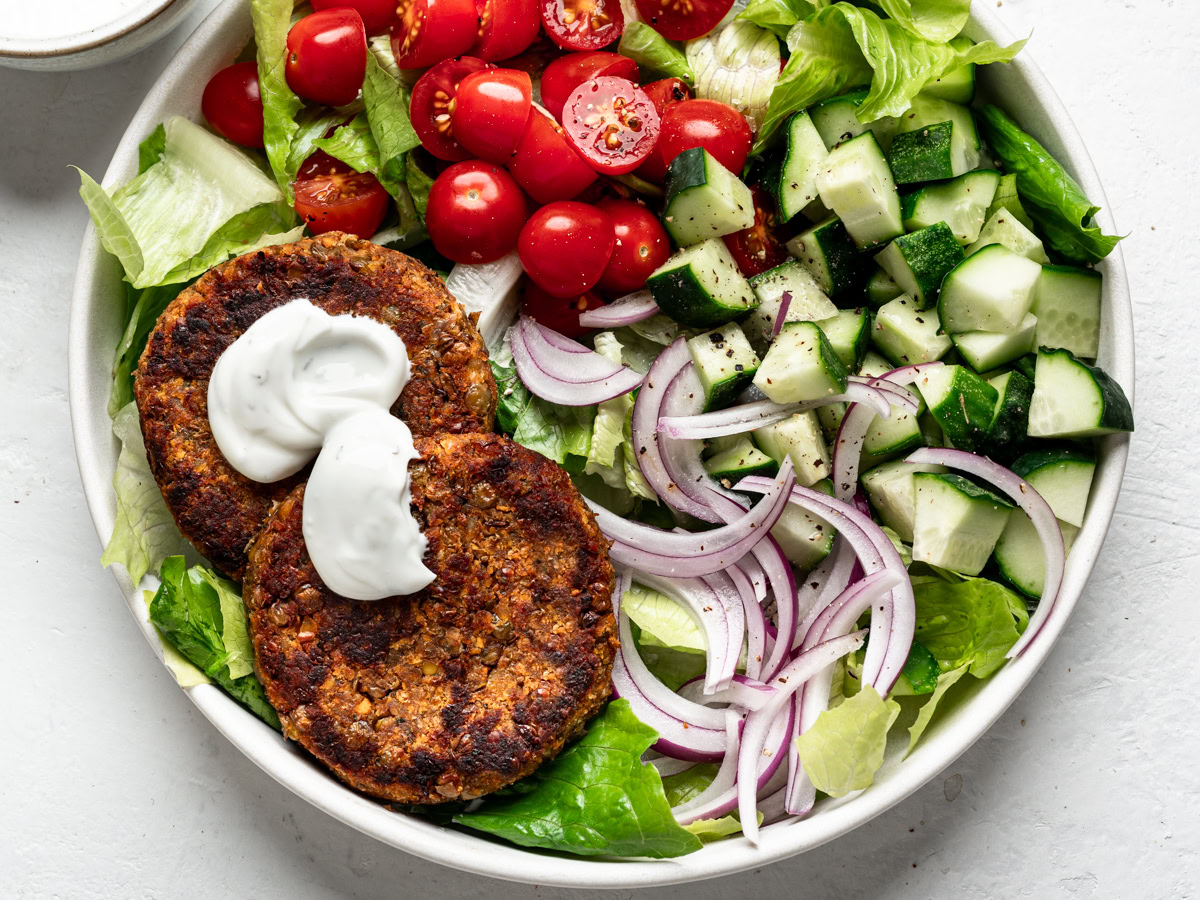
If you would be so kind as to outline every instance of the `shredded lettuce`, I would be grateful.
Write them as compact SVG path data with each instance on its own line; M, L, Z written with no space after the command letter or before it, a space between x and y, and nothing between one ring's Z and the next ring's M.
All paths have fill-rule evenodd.
M918 37L929 41L941 43L947 42L959 34L969 19L971 0L876 0L877 4L894 20L907 31Z
M682 80L690 86L695 83L695 76L683 49L677 44L666 39L648 24L638 21L627 21L619 43L618 52L636 62L644 82L674 77Z
M967 673L967 666L962 666L956 669L943 673L936 679L936 686L919 710L915 721L909 730L910 740L904 755L906 756L912 751L930 723L941 700L948 690Z
M1017 640L1027 621L1023 600L1004 586L983 578L974 578L952 583L933 577L914 577L913 582L916 604L916 638L932 653L943 673L965 665L970 673L979 678L987 677L1003 665L1006 653Z
M868 685L833 709L822 712L813 726L795 740L803 767L817 789L833 797L839 797L870 786L883 761L888 731L900 712L900 705L894 700L884 700L872 686Z
M977 118L993 151L1016 178L1017 189L1028 213L1035 221L1051 249L1072 263L1087 264L1099 262L1113 250L1122 237L1104 234L1094 223L1094 216L1100 209L1087 198L1078 184L1038 141L1024 131L1003 111L991 104L977 110Z
M305 156L295 160L292 146L299 130L297 117L302 107L301 99L288 87L285 72L287 35L290 29L294 0L251 0L250 7L256 44L259 85L264 111L264 147L270 167L280 190L285 193L289 205L292 200L292 182Z
M728 104L743 113L753 130L757 130L767 112L767 105L780 74L780 50L778 40L772 32L749 21L735 20L725 27L686 43L687 60L695 74L695 93L698 98L715 100Z
M519 845L567 852L584 856L641 856L666 859L691 853L703 846L700 839L681 828L673 819L660 777L654 767L642 762L641 756L657 738L657 732L637 720L625 699L611 701L603 712L589 723L587 734L553 761L545 763L524 782L521 793L487 799L477 811L456 815L453 822L505 838Z

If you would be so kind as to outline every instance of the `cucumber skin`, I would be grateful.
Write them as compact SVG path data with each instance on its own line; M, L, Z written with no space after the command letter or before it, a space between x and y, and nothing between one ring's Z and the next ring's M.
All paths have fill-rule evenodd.
M737 470L719 471L708 471L709 476L728 489L734 487L742 478L750 476L761 476L774 479L778 472L778 463L772 459L769 463L765 463L759 466L749 467Z
M664 211L668 208L674 196L686 190L708 184L705 158L703 148L698 147L679 153L669 166L666 179Z
M910 184L954 178L951 144L954 125L950 122L944 122L914 131L897 134L893 140L887 161L897 184Z
M699 328L713 328L729 323L750 311L752 307L721 307L709 297L705 289L692 274L690 267L684 266L651 278L647 282L655 301L665 313L683 325ZM698 296L708 298L704 300L697 300Z
M1014 461L1011 467L1012 471L1020 477L1026 479L1035 472L1047 466L1055 465L1064 462L1078 462L1095 464L1096 460L1095 455L1083 447L1068 446L1063 448L1033 450L1024 454Z
M998 397L998 392L984 380L963 367L955 376L950 393L938 407L930 406L930 412L956 448L975 452L987 443ZM987 426L976 423L986 422Z
M949 227L944 223L939 223L896 238L895 243L900 247L917 251L917 262L924 262L918 272L906 254L901 253L917 278L922 294L922 309L928 309L936 304L942 281L949 272L965 259L965 254Z
M757 366L752 369L746 369L718 384L714 385L705 405L704 412L709 412L721 409L733 404L740 393L752 382L754 375L757 371Z
M835 218L813 226L805 232L824 258L829 277L829 285L821 284L822 289L826 288L830 299L841 308L854 308L860 305L856 296L846 305L837 302L839 297L854 292L862 287L868 276L862 257L841 220ZM803 265L807 256L810 262L814 259L814 253L806 240L798 258ZM796 242L798 238L789 243L789 248Z
M1030 440L1027 435L1030 406L1034 388L1034 382L1015 369L1011 371L1005 394L997 401L998 407L981 447L985 454L1002 463L1008 461L1021 452Z
M936 479L949 485L960 493L973 500L978 499L985 500L1003 508L1014 509L1015 505L1011 500L977 484L964 476L955 473L941 472L916 472L913 478L928 479Z
M1096 428L1109 430L1113 432L1134 432L1134 421L1131 406L1121 386L1099 367L1090 365L1079 359L1066 348L1052 349L1043 347L1038 350L1038 356L1066 355L1071 361L1087 370L1090 374L1100 394L1102 407Z

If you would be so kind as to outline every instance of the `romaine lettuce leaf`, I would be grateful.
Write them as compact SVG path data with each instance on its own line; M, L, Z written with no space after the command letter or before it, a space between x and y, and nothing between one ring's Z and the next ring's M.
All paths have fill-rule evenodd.
M407 153L421 144L410 122L408 96L402 84L382 67L374 54L368 52L366 73L362 91L366 117L376 144L382 168L387 178L394 181L404 180L404 158Z
M675 775L662 778L665 793L670 806L675 807L694 798L710 785L718 770L718 766L714 764L701 763ZM701 819L682 827L706 843L742 832L742 826L735 812L715 819ZM761 824L762 814L758 813Z
M1078 184L1041 144L1023 130L1003 111L991 104L977 110L977 118L992 150L1003 162L1007 170L1016 176L1017 189L1028 213L1035 221L1051 249L1074 264L1089 264L1099 262L1113 250L1122 237L1104 234L1092 221L1099 208L1090 202Z
M679 45L666 39L648 24L638 21L627 21L617 50L623 55L634 60L638 65L643 82L673 77L679 78L690 86L694 84L695 76L683 50Z
M1016 176L1010 173L1002 176L1000 180L992 203L986 213L985 220L990 220L993 214L1001 209L1005 209L1027 228L1031 230L1035 230L1035 225L1024 209L1017 191Z
M589 723L587 734L554 760L543 764L527 781L531 789L517 795L487 799L478 811L456 815L454 822L502 837L519 845L567 852L583 856L609 855L666 858L688 854L702 847L701 840L675 824L658 772L640 759L657 737L656 732L636 719L626 699L611 701L603 712Z
M612 489L627 492L622 445L625 440L624 423L633 406L633 397L628 393L598 404L593 425L592 439L584 469L584 473L597 475ZM601 331L594 336L594 348L596 352L617 364L623 364L623 347L612 331Z
M824 3L813 3L808 0L751 0L737 17L771 31L785 41L789 31L796 23L810 15Z
M707 651L707 643L700 627L688 610L669 596L635 582L622 598L621 609L640 630L639 645L650 647L662 647L678 651L704 655Z
M414 205L418 213L423 219L427 208L429 193L435 177L424 170L416 154L409 152L405 158L405 179Z
M907 756L912 751L931 721L940 701L947 691L967 673L967 666L963 666L944 673L938 676L935 687L932 693L919 709L916 720L909 730L910 737L909 744L903 755Z
M756 132L765 115L772 91L780 76L780 51L778 39L773 33L749 21L735 20L728 25L705 36L686 42L687 61L695 75L695 93L698 98L720 101L735 108L745 116L752 129Z
M165 149L166 136L164 126L160 123L139 145L139 158L138 175L142 174L158 161Z
M833 709L824 710L813 725L795 740L803 768L817 788L834 798L869 786L883 761L888 731L900 712L900 705L894 700L884 700L872 686L868 685Z
M916 601L916 639L932 653L943 673L966 665L970 674L980 678L986 677L1002 666L1007 652L1019 637L1018 623L1023 620L1024 602L1011 591L999 584L983 578L974 578L953 584L934 577L917 577L912 579Z
M127 313L126 328L116 349L113 370L113 384L108 406L109 417L115 417L118 412L133 401L133 374L150 333L162 312L185 286L177 284L136 290L126 283L126 307Z
M884 11L903 28L914 35L929 41L944 43L958 35L969 19L971 0L874 0Z
M264 148L276 182L290 204L293 198L291 184L305 156L293 161L292 145L299 129L296 119L302 107L301 99L291 90L286 81L285 68L287 54L286 41L294 5L293 0L251 0L250 7L256 45L259 85L264 111Z

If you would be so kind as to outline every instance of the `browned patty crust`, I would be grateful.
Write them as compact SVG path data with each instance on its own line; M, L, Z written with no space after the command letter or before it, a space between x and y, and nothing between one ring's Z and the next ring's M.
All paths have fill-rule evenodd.
M445 435L416 441L421 458L410 464L413 512L430 544L424 562L438 577L429 587L413 595L374 602L350 601L328 590L314 570L302 539L303 485L283 501L252 546L244 586L258 673L289 737L296 740L354 788L389 801L424 804L477 797L514 782L557 753L609 697L611 665L618 644L611 605L614 577L604 537L563 468L499 435Z
M256 483L238 473L221 454L209 427L206 392L212 371L221 353L266 312L301 296L330 313L364 315L389 325L404 340L409 354L411 379L392 410L417 434L491 432L498 395L481 336L435 273L409 257L339 232L253 252L213 268L171 302L155 326L139 363L134 389L150 464L167 503L184 535L220 570L240 581L246 562L246 548L264 522L273 504L284 498L305 475L270 484Z

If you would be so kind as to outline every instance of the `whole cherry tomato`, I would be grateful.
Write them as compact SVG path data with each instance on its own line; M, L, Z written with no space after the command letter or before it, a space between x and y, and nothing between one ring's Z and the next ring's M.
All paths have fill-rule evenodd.
M636 61L616 53L596 51L567 54L551 62L541 76L541 103L555 118L561 121L563 108L570 94L583 82L602 75L610 75L627 79L635 84L639 82L639 72Z
M217 72L208 82L202 96L202 113L216 132L229 140L247 147L263 148L263 107L259 86L256 62L250 61L231 65Z
M424 68L466 53L478 38L479 23L475 0L398 0L395 20L390 31L391 45L397 66L403 69Z
M344 106L357 97L365 76L367 47L366 33L361 16L352 9L340 8L311 13L299 20L291 29L287 37L286 79L290 88L302 98L330 106Z
M659 134L659 116L643 91L627 79L610 76L601 76L582 83L574 90L565 104L562 118L567 137L575 149L597 170L610 175L627 173L638 167L653 150Z
M524 52L532 44L539 34L541 22L537 0L475 0L479 23L476 42L469 51L470 55L493 62L508 59Z
M540 0L542 22L549 37L562 48L570 50L595 50L605 47L619 38L624 28L624 17L619 0Z
M714 100L689 100L670 107L663 116L658 147L664 162L668 165L681 152L696 147L703 147L719 162L735 174L741 174L753 142L752 132L744 116L729 105Z
M532 106L532 85L530 76L521 70L489 68L467 74L458 85L452 116L455 137L463 148L478 158L504 164L512 155L526 129Z
M769 194L757 184L751 189L755 210L755 223L747 229L724 236L724 241L742 273L748 277L759 274L783 263L788 257L786 246L776 230L775 204Z
M319 11L338 8L351 8L358 12L362 19L367 35L381 34L387 31L395 19L396 5L395 0L310 0L314 10Z
M612 296L620 296L643 288L649 275L665 262L670 254L670 241L667 233L657 217L643 205L632 200L604 199L596 205L613 220L615 241L612 255L598 283L598 289Z
M293 185L296 210L312 234L319 234L330 231L340 231L367 238L375 234L387 211L390 197L375 176L369 173L357 173L352 168L319 150L304 162Z
M522 293L522 314L531 317L544 326L572 338L580 338L595 329L584 328L579 321L579 314L590 309L596 309L606 304L593 290L579 295L565 298L557 297L546 292L530 279L526 279Z
M549 204L534 212L521 231L517 249L525 272L544 290L556 298L583 295L597 284L611 257L615 243L614 226L609 216L596 207L573 201L562 201Z
M458 59L443 60L424 72L413 87L410 105L410 120L415 132L427 151L440 160L459 161L470 158L470 153L463 148L456 139L453 116L457 92L463 79L470 74L489 67L488 63L476 58L464 56Z
M528 216L528 206L525 196L513 178L500 165L474 160L452 164L439 175L430 189L425 224L436 250L451 260L464 263L485 263L500 258L514 249L519 234Z
M684 3L677 0L635 0L640 15L663 36L670 40L682 41L700 37L708 33L722 20L732 7L734 0L688 0Z
M507 166L512 175L537 203L544 204L559 200L572 200L597 179L597 174L570 145L563 134L562 129L545 111L535 106L531 114L524 134Z
M643 90L654 105L660 117L660 125L667 109L692 97L691 91L687 84L678 78L667 78L642 86ZM660 185L666 177L667 165L662 159L660 146L656 146L636 173L640 177Z

